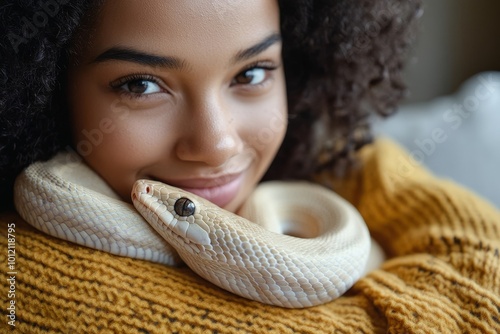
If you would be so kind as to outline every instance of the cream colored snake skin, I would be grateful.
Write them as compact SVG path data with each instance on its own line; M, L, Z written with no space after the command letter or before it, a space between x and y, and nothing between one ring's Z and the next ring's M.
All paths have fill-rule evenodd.
M134 206L120 200L104 181L73 154L62 153L47 162L33 164L20 174L15 183L15 202L18 212L28 223L47 234L85 246L119 255L174 265L182 260L194 271L217 286L241 296L264 303L289 308L302 308L326 303L340 296L348 289L368 270L377 267L382 260L381 253L371 245L369 233L359 213L347 202L326 188L303 182L288 183L274 182L260 185L237 215L224 210L198 196L158 182L143 180L136 181L132 194Z

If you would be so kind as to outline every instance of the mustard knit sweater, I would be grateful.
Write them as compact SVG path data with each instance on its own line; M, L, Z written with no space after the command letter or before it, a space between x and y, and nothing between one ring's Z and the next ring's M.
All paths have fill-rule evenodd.
M0 259L3 275L1 332L31 333L330 333L500 333L500 212L491 205L452 182L436 179L420 167L416 166L398 146L386 140L380 140L359 152L364 166L359 171L340 181L326 175L318 176L319 181L327 183L357 206L366 221L373 236L384 248L389 258L382 266L357 282L344 296L326 305L303 309L286 309L265 305L244 299L222 290L200 278L186 267L174 268L143 261L111 255L50 237L31 228L14 213L0 214L2 233ZM10 246L15 245L15 258L8 258L7 225L13 227ZM15 322L8 317L15 313Z

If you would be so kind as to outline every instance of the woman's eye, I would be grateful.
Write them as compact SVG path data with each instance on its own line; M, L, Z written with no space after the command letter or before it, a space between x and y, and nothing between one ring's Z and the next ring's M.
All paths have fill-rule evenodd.
M263 68L261 68L256 67L244 71L237 75L233 81L234 84L257 85L263 83L266 78L267 70Z
M120 88L127 92L135 94L139 94L143 95L157 93L162 91L159 85L153 81L145 79L135 79L131 80L120 86Z

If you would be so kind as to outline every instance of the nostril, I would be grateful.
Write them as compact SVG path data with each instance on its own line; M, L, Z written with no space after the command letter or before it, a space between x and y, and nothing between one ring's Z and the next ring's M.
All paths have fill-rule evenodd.
M150 194L151 188L150 186L146 186L145 190L147 194Z

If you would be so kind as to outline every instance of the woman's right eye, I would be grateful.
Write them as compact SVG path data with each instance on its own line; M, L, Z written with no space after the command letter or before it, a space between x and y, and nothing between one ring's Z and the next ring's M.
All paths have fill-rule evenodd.
M121 86L122 89L131 93L138 94L148 94L157 93L161 91L161 90L160 86L156 83L149 80L139 79L135 80L133 80L126 83Z
M152 94L159 93L164 91L156 78L150 76L136 75L121 78L110 83L110 87L114 90L134 97L145 97Z

